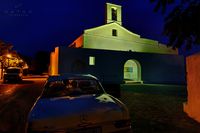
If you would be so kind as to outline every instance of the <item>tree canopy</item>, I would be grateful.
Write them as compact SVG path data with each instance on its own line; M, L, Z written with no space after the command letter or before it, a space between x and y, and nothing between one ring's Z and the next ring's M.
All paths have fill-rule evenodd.
M35 55L34 60L33 58L32 70L34 74L41 74L45 72L48 72L49 60L50 62L49 58L50 60L50 53L47 51L38 51Z
M161 10L163 14L166 14L167 7L171 4L176 4L176 5L173 10L166 15L163 33L165 35L169 38L168 46L172 46L174 48L178 48L183 47L187 50L192 49L190 48L194 45L200 45L200 0L150 0L151 2L156 3L156 5L154 9L156 12L160 10Z
M12 49L13 45L2 40L0 40L0 56L1 56L7 53Z
M14 46L10 43L8 43L2 40L0 40L0 65L1 63L0 68L12 67L13 66L23 67L26 63L27 62L24 62L16 51L12 49L13 47ZM11 57L8 57L9 56Z

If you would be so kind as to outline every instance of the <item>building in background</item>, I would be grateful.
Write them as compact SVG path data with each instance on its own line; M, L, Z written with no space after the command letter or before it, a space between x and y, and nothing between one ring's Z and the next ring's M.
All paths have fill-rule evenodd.
M108 3L106 5L106 24L101 26L89 29L84 30L83 34L77 38L74 42L67 47L56 47L54 52L51 53L50 65L49 70L50 75L55 75L65 73L89 73L94 75L100 79L104 83L113 83L118 84L126 82L155 83L167 83L180 84L185 83L185 67L184 58L178 54L177 50L174 50L154 40L143 38L140 35L133 33L122 26L122 6Z

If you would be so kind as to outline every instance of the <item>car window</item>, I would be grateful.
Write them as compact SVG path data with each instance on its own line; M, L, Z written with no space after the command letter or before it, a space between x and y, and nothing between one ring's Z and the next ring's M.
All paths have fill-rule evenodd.
M20 69L8 69L7 68L6 73L20 73Z
M92 94L96 94L103 93L103 90L99 84L98 81L89 79L67 79L69 80L57 81L53 81L46 84L44 91L42 95L42 99L43 98L49 97L47 98L54 97L71 96L76 96Z

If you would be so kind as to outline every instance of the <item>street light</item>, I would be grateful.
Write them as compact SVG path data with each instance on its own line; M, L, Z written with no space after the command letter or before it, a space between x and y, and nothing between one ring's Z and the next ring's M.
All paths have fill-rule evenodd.
M6 56L7 58L11 58L13 56L11 54L7 54Z

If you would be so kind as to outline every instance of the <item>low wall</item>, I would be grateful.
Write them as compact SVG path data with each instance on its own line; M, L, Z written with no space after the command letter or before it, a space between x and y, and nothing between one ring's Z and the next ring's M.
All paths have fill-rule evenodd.
M200 53L193 55L186 58L186 62L187 76L187 83L188 99L187 103L184 104L184 111L192 118L199 122L200 122Z

